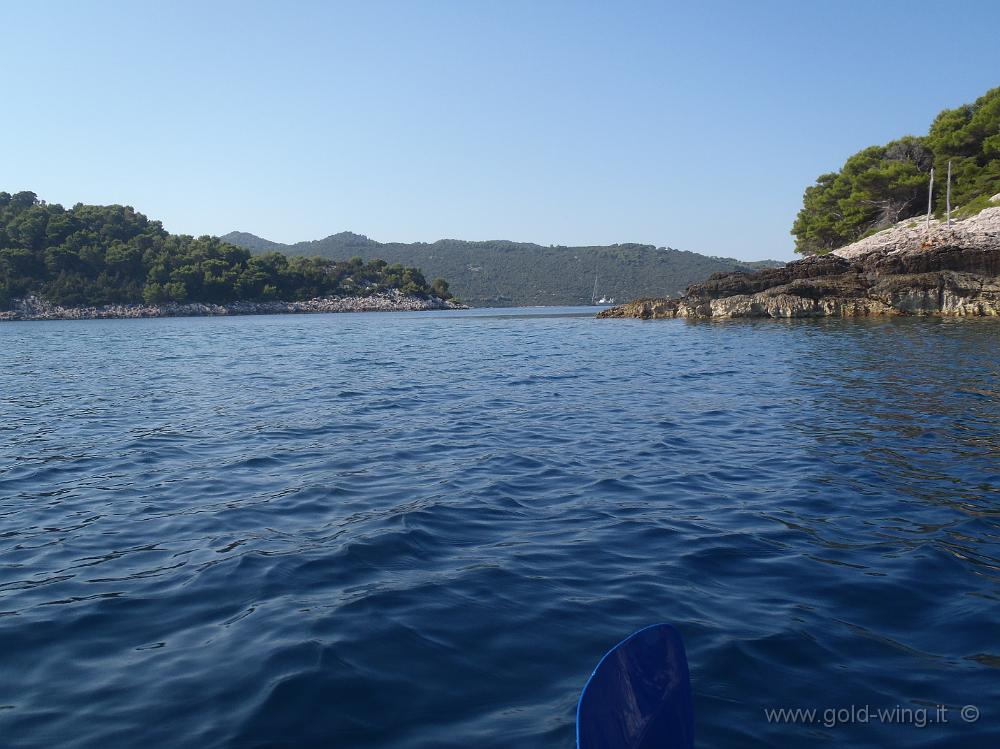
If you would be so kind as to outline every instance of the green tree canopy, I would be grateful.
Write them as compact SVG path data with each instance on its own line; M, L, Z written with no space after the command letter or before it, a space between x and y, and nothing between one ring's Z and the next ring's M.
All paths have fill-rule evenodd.
M68 210L57 204L46 204L32 192L0 193L0 309L9 307L13 300L32 292L63 306L95 305L138 302L157 303L190 301L220 303L242 300L302 300L320 296L353 294L368 295L394 289L422 297L435 293L417 269L356 258L343 262L317 257L287 257L275 251L254 257L248 250L209 236L196 237L167 234L162 225L125 206L90 206L79 204Z
M988 197L1000 192L1000 87L991 90L972 104L941 112L936 118L925 141L934 154L936 173L937 209L944 208L944 191L937 188L944 183L948 162L952 161L952 205L964 205L978 198Z
M973 104L940 112L926 137L908 136L883 146L869 147L850 157L839 172L823 174L805 190L802 207L792 227L797 253L822 254L855 241L865 235L926 211L930 168L935 167L935 210L943 210L945 205L945 185L948 161L952 161L952 204L957 207L1000 192L1000 87L988 92Z

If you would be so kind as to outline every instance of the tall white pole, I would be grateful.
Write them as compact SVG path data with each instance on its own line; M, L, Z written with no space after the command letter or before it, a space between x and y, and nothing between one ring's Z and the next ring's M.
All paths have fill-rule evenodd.
M946 205L947 225L951 227L951 220L950 216L951 210L950 198L951 190L951 162L949 159L948 165L946 199Z
M933 192L934 174L934 168L932 167L930 172L927 214L925 224L925 230L929 230L930 221L932 209Z

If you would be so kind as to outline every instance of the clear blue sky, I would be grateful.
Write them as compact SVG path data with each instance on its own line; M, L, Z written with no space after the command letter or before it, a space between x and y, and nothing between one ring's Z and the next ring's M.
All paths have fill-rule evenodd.
M805 186L862 147L925 130L938 110L971 101L1000 82L1000 2L614 2L484 1L444 2L20 2L1 2L4 71L0 100L0 190L31 189L50 202L127 203L183 234L221 234L236 228L286 243L351 230L385 241L503 238L557 244L641 242L750 259L792 257L789 230Z

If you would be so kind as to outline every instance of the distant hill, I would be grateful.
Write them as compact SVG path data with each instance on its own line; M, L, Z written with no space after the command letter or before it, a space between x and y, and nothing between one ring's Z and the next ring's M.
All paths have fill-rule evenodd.
M767 267L780 267L785 263L774 261L746 262L642 244L570 247L501 241L466 241L446 239L431 243L381 243L359 234L344 232L320 240L283 245L243 232L233 232L220 238L258 253L278 251L288 254L344 259L356 256L366 260L378 258L419 268L426 278L446 277L456 297L475 306L579 305L591 303L596 274L598 297L612 297L620 301L643 296L679 296L689 284L702 281L715 272L749 271Z
M249 250L254 253L259 253L275 251L280 252L283 246L279 243L274 242L261 238L249 233L241 232L231 232L221 239L231 244L237 245Z

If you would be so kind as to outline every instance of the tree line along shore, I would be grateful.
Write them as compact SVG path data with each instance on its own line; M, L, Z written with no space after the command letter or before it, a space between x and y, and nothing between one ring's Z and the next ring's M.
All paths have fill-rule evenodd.
M32 314L70 317L113 316L153 316L159 309L164 314L182 314L178 310L206 308L250 310L256 304L267 310L323 311L322 307L359 308L447 308L451 295L447 281L441 278L428 282L419 269L376 259L365 261L357 257L339 261L316 257L289 257L275 251L254 256L249 250L209 236L196 237L170 234L157 222L127 206L75 205L69 209L40 200L34 192L0 193L0 315L0 319L33 319ZM372 299L371 303L346 303L347 299Z

